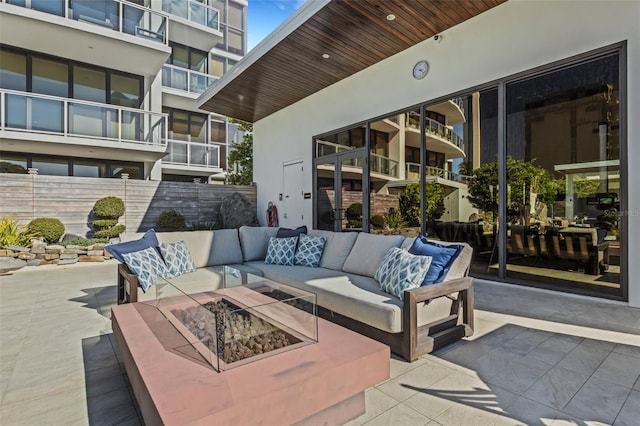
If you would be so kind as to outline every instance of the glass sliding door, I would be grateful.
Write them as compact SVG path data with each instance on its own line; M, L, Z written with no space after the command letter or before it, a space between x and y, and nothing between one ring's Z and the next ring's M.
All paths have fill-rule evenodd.
M315 159L315 228L340 232L361 231L367 224L364 214L366 209L364 195L364 174L367 161L367 154L366 149L350 149L343 145L335 144L326 140L331 138L316 139L316 152L328 153L328 147L334 147L334 152Z
M507 162L508 202L507 277L607 294L620 295L620 260L611 254L619 252L620 221L619 211L622 194L620 188L620 57L616 53L508 84L507 89Z

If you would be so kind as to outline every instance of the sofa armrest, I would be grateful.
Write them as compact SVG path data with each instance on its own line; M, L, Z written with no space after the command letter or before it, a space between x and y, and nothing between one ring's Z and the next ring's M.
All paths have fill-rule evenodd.
M403 343L405 358L411 362L423 354L429 353L442 343L445 344L464 336L469 336L473 334L474 320L474 302L473 277L464 277L410 290L405 290L404 294L403 317L403 326L404 336ZM446 296L458 292L458 298L453 304L452 310L449 316L431 324L418 327L417 320L418 303L432 299ZM459 309L462 304L462 320L459 324Z
M461 291L467 290L473 286L473 278L469 277L465 277L447 281L440 283L424 286L409 290L405 290L404 295L405 302L409 298L413 304L415 303L449 295Z
M120 263L118 266L117 297L117 303L120 304L137 302L138 283L138 279L137 275L130 271L126 264Z

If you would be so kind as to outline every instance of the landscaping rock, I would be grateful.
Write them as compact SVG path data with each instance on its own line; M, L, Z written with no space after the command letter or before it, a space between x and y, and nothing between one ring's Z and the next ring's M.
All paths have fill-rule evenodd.
M83 254L87 254L87 251L83 249L71 248L67 247L61 251L61 254L77 254L75 255Z
M17 252L29 252L30 250L29 248L21 246L11 245L5 245L5 248Z
M47 260L40 260L40 265L56 265L59 263L59 259L55 258L57 259Z
M26 261L9 257L0 258L0 274L4 274L20 269L26 265Z
M105 243L95 243L90 250L104 250L104 249L106 245Z
M242 226L259 226L259 224L254 207L250 203L245 196L237 192L235 192L222 200L220 211L220 217L223 229L228 229L239 228Z
M31 253L25 252L20 252L17 257L20 259L25 260L30 260L35 259L36 255Z
M49 254L59 254L65 249L64 246L58 245L48 245L45 250L46 253Z
M11 250L7 250L3 249L4 250L0 250L0 257L15 257L15 253Z
M72 253L63 253L59 255L61 260L77 259L78 258L78 254Z
M71 258L67 259L60 259L58 263L58 265L61 265L74 264L78 262L78 258Z
M31 260L27 260L26 265L29 266L39 266L41 264L41 260L39 259L33 259Z
M88 240L88 239L82 236L74 234L68 233L61 238L60 242L65 242L75 240L80 240L84 241Z
M96 256L81 255L78 259L79 262L104 262L104 257L102 256Z
M41 242L34 242L31 249L31 253L36 254L43 254L47 251L45 251L46 247L46 244Z
M85 253L89 256L103 256L104 251L102 250L90 250Z
M49 253L45 253L47 254L36 254L36 258L44 261L48 261L56 259L59 259L60 254Z

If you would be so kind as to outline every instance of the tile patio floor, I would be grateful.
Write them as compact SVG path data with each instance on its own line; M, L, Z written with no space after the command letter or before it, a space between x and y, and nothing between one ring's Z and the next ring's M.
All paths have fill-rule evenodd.
M349 425L552 425L640 425L640 310L615 303L486 282L476 280L476 333L471 339L459 342L411 364L392 358L391 379L366 391L367 412ZM120 363L110 324L110 308L115 302L116 262L112 261L99 265L48 266L24 270L0 278L0 425L140 425L141 420Z

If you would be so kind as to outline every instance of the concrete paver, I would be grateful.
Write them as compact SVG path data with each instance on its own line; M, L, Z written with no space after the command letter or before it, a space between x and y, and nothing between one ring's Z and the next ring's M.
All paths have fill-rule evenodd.
M451 345L410 364L394 356L391 362L391 379L366 391L367 413L348 425L438 425L589 424L597 422L625 425L640 415L640 373L635 362L640 358L640 310L617 303L476 280L476 333L470 338ZM142 425L111 329L110 308L115 303L116 261L97 265L85 264L28 268L0 278L0 425L71 424L101 424Z

